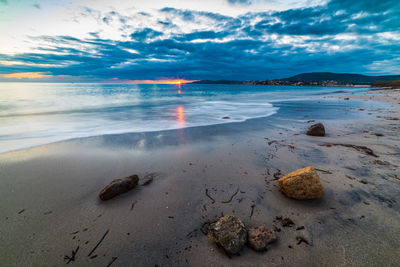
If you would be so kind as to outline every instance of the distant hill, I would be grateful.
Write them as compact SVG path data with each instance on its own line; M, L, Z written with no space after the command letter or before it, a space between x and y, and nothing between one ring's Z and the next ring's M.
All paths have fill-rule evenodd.
M198 81L192 82L192 84L242 84L242 82L240 81L224 80L202 80Z
M272 80L273 81L244 81L222 80L202 80L193 82L193 84L243 84L266 85L293 85L297 82L303 82L307 83L316 82L323 83L327 81L334 81L338 83L363 84L369 84L377 82L385 82L397 80L400 80L400 75L373 76L369 76L360 74L340 73L321 72L314 72L310 73L304 73L293 76L288 78Z
M287 78L279 80L288 81L295 81L314 82L331 81L335 81L341 83L373 83L379 81L387 81L400 80L400 75L373 76L370 76L358 74L339 73L321 72L314 72L312 73L306 73L300 74Z

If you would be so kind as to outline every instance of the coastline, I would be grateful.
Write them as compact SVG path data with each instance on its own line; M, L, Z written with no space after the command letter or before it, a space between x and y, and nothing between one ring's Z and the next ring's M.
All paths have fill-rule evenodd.
M369 91L350 99L371 100L386 103L380 108L364 106L346 111L363 115L345 120L335 120L331 114L307 115L309 110L299 107L297 117L285 118L276 114L267 118L254 119L244 122L138 134L112 135L71 140L0 155L1 171L1 194L6 201L1 204L0 226L2 239L0 243L0 257L4 266L45 264L49 266L65 264L64 257L80 246L74 263L78 266L106 265L116 256L115 266L127 266L134 262L139 265L182 266L216 265L221 266L259 265L267 263L277 266L299 266L310 265L347 266L400 264L397 254L399 239L399 178L396 174L400 165L399 122L400 100L397 90L385 91ZM246 248L240 257L228 258L200 232L201 223L219 217L221 213L237 215L249 226L263 225L273 228L275 216L288 216L296 223L296 227L282 229L278 234L278 242L265 253L256 253ZM293 201L279 192L274 175L279 169L283 174L309 165L329 171L333 174L320 173L326 192L322 199L313 201ZM111 180L137 173L141 179L148 173L157 173L152 184L138 188L107 203L100 203L97 194ZM303 135L309 120L321 120L327 127L328 137L319 138ZM349 148L319 146L325 143L350 143L369 147L380 157L375 158ZM108 235L96 252L97 258L86 257L89 252L108 229ZM229 203L223 203L238 187L241 192ZM310 244L296 244L297 235L304 236ZM205 193L207 188L217 202L212 203ZM254 214L250 217L251 205L255 205ZM304 226L305 230L296 231L297 226Z

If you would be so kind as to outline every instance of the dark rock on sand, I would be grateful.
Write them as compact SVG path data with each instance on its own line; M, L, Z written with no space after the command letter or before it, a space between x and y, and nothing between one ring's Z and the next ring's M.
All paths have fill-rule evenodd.
M209 228L208 235L211 240L215 242L225 250L225 252L231 255L236 254L243 248L247 241L247 230L245 226L241 220L233 216L225 216L220 218L217 222L211 224Z
M258 251L262 251L266 250L268 244L275 242L277 239L277 237L274 231L267 228L263 226L259 226L259 227L251 229L248 230L248 242L250 246L251 247L255 250Z
M100 199L103 200L108 200L118 195L129 191L135 187L138 184L139 178L137 175L133 175L128 177L114 180L103 189L99 194Z
M290 218L285 218L281 220L281 223L283 227L290 227L295 224Z
M294 199L303 200L319 198L324 194L324 189L317 173L316 172L314 167L308 165L308 167L301 169L295 171L279 179L278 182L281 193L282 192L287 196Z
M318 123L313 125L308 128L307 135L314 136L325 136L325 129L323 124L322 123Z

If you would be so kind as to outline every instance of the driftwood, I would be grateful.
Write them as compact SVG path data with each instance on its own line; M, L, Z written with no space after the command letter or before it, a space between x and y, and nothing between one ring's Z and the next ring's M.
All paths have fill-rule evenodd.
M117 257L112 257L112 259L107 265L107 267L109 267L116 261Z
M142 186L144 186L148 185L153 181L153 177L149 177L149 179L147 179L143 184L142 182Z
M224 204L229 203L233 200L233 199L238 193L239 192L239 188L238 187L236 191L230 198L230 199L226 201L222 201L221 203L226 203Z
M132 203L130 211L131 210L133 210L135 205L137 202L136 200Z
M321 169L315 168L316 171L318 171L329 174L332 174L332 172Z
M187 237L191 236L194 232L198 231L198 229L194 229L194 230L190 232L185 236Z
M75 257L79 249L79 245L75 250L72 251L72 255L70 256L65 255L64 258L64 260L68 260L67 263L68 265L71 261L75 261Z
M206 189L205 193L207 197L211 199L212 200L212 204L216 203L215 202L215 199L210 196L208 192L208 189Z
M296 240L298 245L299 245L303 242L307 244L308 246L309 244L309 243L304 237L298 236L297 235Z
M91 251L88 255L89 258L93 253L103 241L105 237L106 237L109 232L109 231L108 229L96 245Z
M142 186L146 186L153 182L154 177L157 176L157 173L151 173L147 175L142 179L146 179L145 180L141 185Z
M373 150L365 146L361 146L350 144L344 144L334 143L330 143L328 144L320 144L320 146L324 146L328 147L335 146L340 146L352 148L358 151L364 152L365 154L370 155L374 157L380 157L374 153Z
M252 203L251 208L250 219L253 215L255 206L257 205L253 204Z

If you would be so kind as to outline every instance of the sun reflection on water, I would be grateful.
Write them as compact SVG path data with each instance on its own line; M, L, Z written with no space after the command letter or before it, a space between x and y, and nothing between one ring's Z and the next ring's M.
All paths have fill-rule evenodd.
M180 126L184 126L185 124L185 120L184 107L181 105L177 107L177 116L178 122Z

